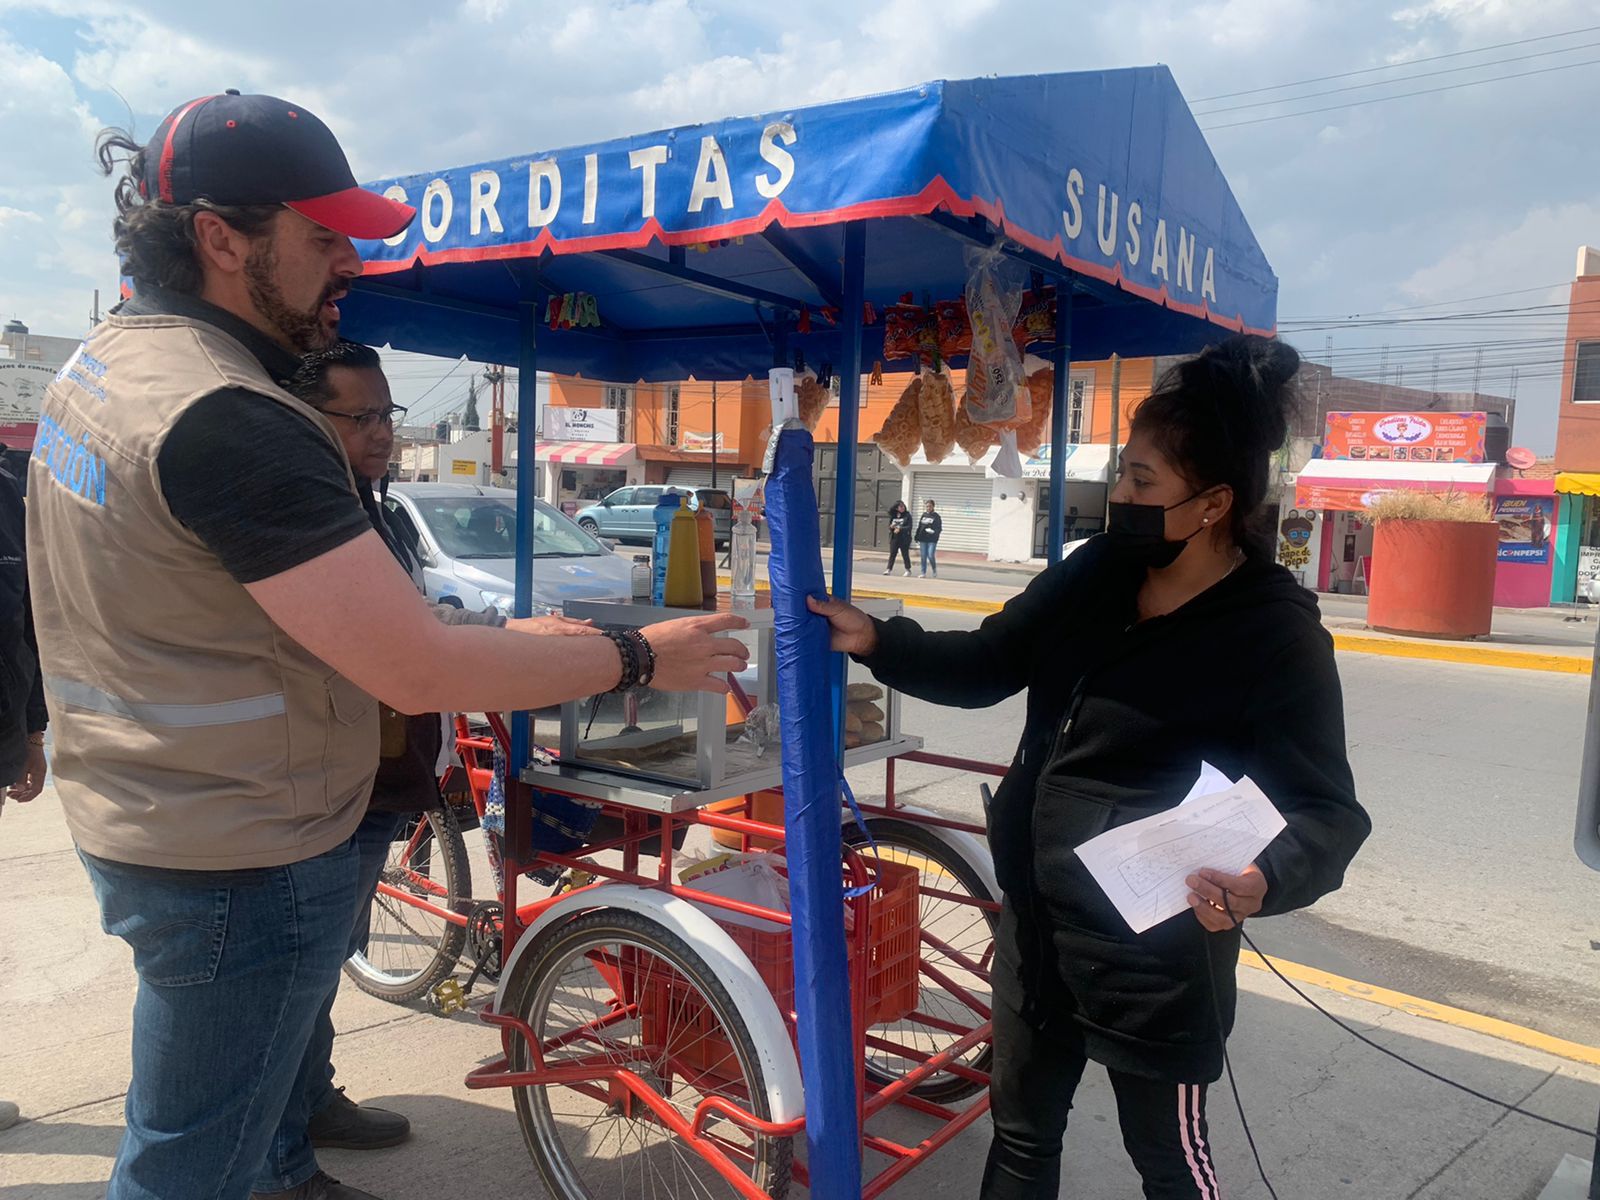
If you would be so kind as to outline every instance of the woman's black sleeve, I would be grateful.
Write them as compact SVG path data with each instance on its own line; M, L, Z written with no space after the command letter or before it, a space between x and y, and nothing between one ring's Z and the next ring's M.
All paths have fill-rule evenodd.
M1243 717L1253 740L1248 772L1282 813L1288 825L1256 860L1269 885L1261 915L1277 915L1307 906L1341 886L1346 869L1372 829L1370 818L1358 801L1347 753L1342 692L1330 636L1320 628L1288 644L1261 677Z
M1063 596L1072 577L1070 559L1036 576L1026 589L971 631L928 631L906 616L876 622L879 646L871 656L860 660L880 682L908 695L945 706L976 708L991 706L1024 689L1030 681L1033 662L1053 620L1059 620Z

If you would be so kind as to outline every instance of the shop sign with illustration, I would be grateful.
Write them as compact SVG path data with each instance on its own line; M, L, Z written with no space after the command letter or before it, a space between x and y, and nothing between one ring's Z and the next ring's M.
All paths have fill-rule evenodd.
M1317 515L1315 511L1291 509L1280 523L1277 554L1278 562L1291 571L1305 570L1310 564L1312 554L1311 543Z
M1553 527L1554 496L1499 496L1495 502L1494 516L1499 528L1498 561L1540 565L1548 565L1551 561L1551 531Z
M1479 412L1435 413L1329 412L1321 458L1360 461L1450 463L1483 463L1486 457L1487 414Z

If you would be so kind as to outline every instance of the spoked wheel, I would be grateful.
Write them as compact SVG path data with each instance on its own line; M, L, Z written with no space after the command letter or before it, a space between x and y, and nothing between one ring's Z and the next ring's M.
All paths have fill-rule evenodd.
M716 1095L764 1120L771 1120L771 1106L752 1036L725 987L688 942L652 919L633 912L599 910L558 926L542 936L508 986L506 1011L525 1020L539 1040L545 1068L623 1068L637 1076L691 1125L699 1103ZM514 1089L515 1104L528 1148L551 1195L566 1200L607 1200L628 1196L733 1197L739 1193L696 1150L677 1137L652 1109L617 1082L601 1079ZM784 1197L791 1178L793 1140L753 1133L730 1119L713 1117L703 1129L762 1193ZM532 1056L524 1038L512 1035L511 1067L518 1071L532 1069Z
M932 1023L912 1017L872 1028L868 1033L904 1047L908 1053L871 1045L867 1046L866 1074L881 1086L905 1075L920 1062L954 1045L962 1035L942 1025L971 1030L987 1018L972 1005L974 1000L987 1008L992 1005L991 971L997 914L960 902L965 899L999 901L967 858L924 826L896 818L871 817L866 822L884 857L918 868L924 892L920 898L921 962L918 1013L933 1019ZM949 1070L935 1074L911 1090L919 1097L937 1103L950 1103L982 1091L983 1084ZM956 1061L960 1065L986 1074L992 1058L992 1047L984 1042ZM864 850L868 841L857 826L845 829L846 843Z
M396 1003L419 999L453 972L465 945L466 929L381 890L373 899L367 950L348 959L343 969L362 991ZM407 822L393 844L379 883L440 908L465 914L471 909L471 878L465 843L454 813L447 805Z

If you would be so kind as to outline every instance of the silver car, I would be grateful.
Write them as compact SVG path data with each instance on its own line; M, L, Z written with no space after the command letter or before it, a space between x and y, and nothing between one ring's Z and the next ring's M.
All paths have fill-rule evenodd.
M516 492L510 489L455 483L399 483L391 486L385 503L417 546L423 565L425 595L431 600L479 611L492 608L509 615L513 607L516 522ZM559 613L568 599L631 598L631 560L618 554L542 500L536 502L533 556L533 616Z
M639 485L617 489L602 500L578 511L574 518L581 527L593 535L649 544L654 538L654 508L664 493L673 492L692 509L706 507L712 516L715 542L718 549L724 549L730 541L733 519L732 499L727 492L708 488L691 489L660 485Z

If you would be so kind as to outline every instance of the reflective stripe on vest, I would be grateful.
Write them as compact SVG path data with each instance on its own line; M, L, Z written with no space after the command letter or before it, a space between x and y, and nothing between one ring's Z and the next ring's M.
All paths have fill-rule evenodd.
M201 727L237 724L283 715L286 710L283 692L208 704L145 704L126 700L84 683L47 675L44 681L45 689L60 703L108 715L129 719L145 725L172 727Z

